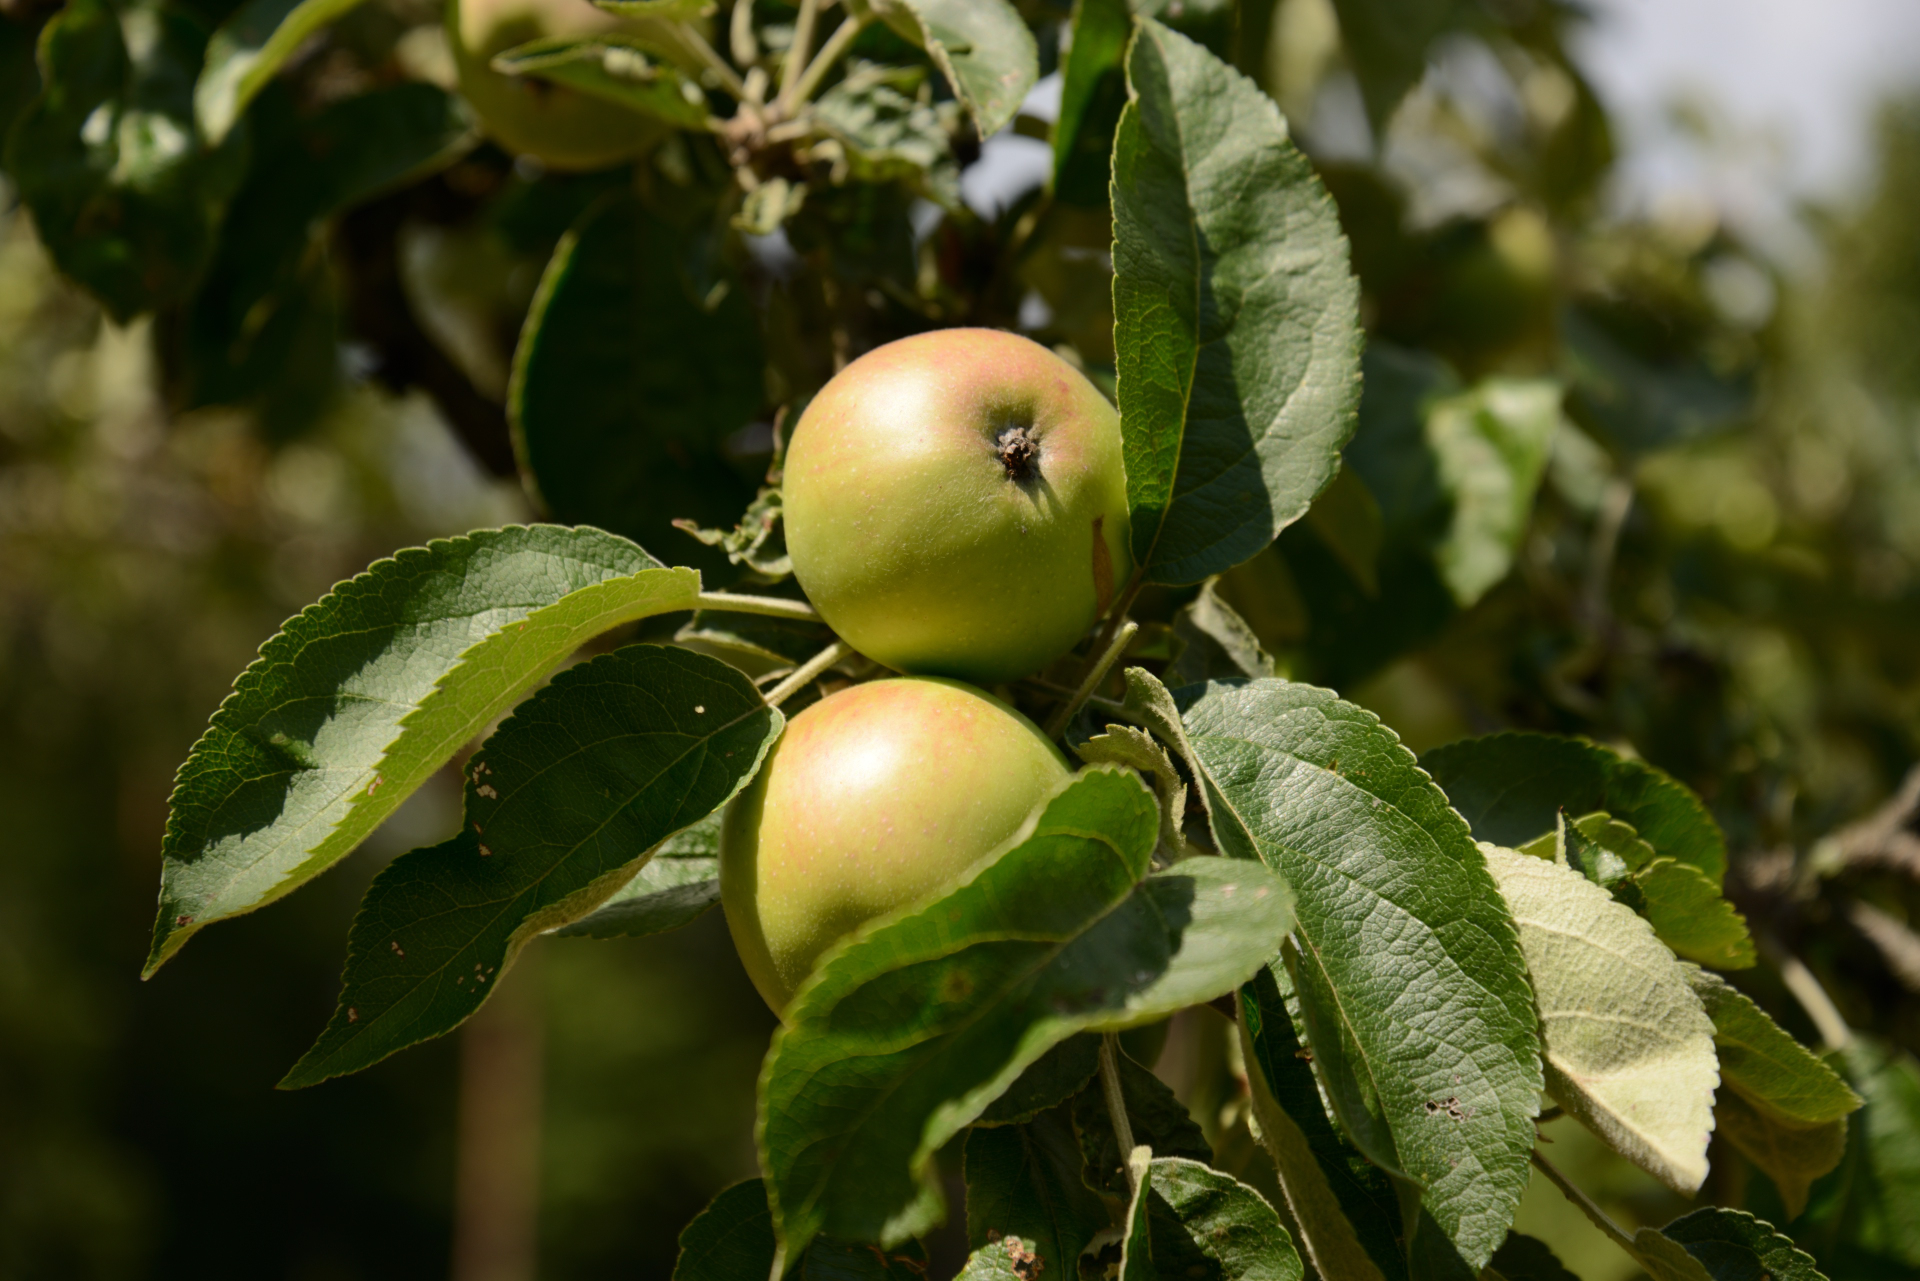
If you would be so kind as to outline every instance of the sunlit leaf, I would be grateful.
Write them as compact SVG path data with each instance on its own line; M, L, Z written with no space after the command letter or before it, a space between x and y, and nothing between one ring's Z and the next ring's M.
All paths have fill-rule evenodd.
M984 860L965 882L939 900L885 919L829 954L795 998L763 1068L759 1112L760 1153L787 1258L821 1233L852 1240L898 1241L939 1222L944 1207L930 1168L931 1155L1052 1046L1080 1031L1111 1030L1144 1023L1233 989L1270 956L1291 920L1284 888L1262 869L1217 858L1192 858L1144 879L1158 831L1157 805L1136 774L1090 767L1055 795L997 857Z
M178 774L163 846L161 902L146 970L149 974L208 923L255 909L299 887L347 854L434 770L583 642L625 621L692 607L700 581L692 570L664 568L633 543L597 530L534 526L477 532L380 561L286 623L241 676Z
M1447 524L1434 549L1435 562L1457 603L1464 608L1475 603L1508 573L1529 524L1534 497L1546 465L1550 444L1560 419L1561 386L1550 380L1487 379L1466 392L1440 400L1427 411L1425 439L1435 458L1441 489L1452 501Z
M1157 1281L1161 1278L1194 1278L1198 1281L1299 1281L1303 1273L1301 1261L1279 1216L1255 1190L1198 1161L1154 1155L1151 1160L1136 1160L1134 1167L1140 1178L1129 1216L1129 1236L1120 1275L1122 1281Z
M1475 837L1514 849L1554 830L1559 810L1578 816L1602 810L1629 824L1656 852L1697 868L1718 888L1725 874L1725 839L1697 795L1661 770L1587 740L1539 733L1507 732L1457 742L1426 753L1421 762L1472 826Z
M889 25L925 49L973 119L982 138L994 133L1011 121L1038 77L1037 49L1032 34L1016 9L1006 0L897 0L885 10Z
M1684 959L1724 969L1747 968L1755 963L1754 946L1744 918L1699 868L1656 853L1634 828L1601 811L1572 820L1560 815L1555 832L1528 845L1522 852L1554 858L1586 876L1647 919L1662 942Z
M586 916L629 880L660 843L723 805L751 778L785 722L744 675L715 659L673 647L635 644L565 671L510 716L466 764L465 822L457 838L398 857L373 880L354 922L339 1007L320 1038L280 1084L295 1089L368 1066L401 1049L450 1030L478 1009L525 944L538 935Z
M866 182L900 181L950 209L959 207L959 168L938 110L888 83L883 69L858 67L820 97L814 106L815 117L844 147L850 174Z
M1548 1090L1565 1108L1619 1152L1676 1190L1691 1194L1704 1179L1714 1091L1719 1081L1710 1022L1688 984L1686 973L1638 916L1574 871L1496 847L1486 847L1486 857L1518 925L1541 1016Z
M491 59L492 69L509 75L530 76L560 85L683 128L702 128L709 117L705 98L698 85L658 55L658 42L619 31L584 37L545 37L507 50Z
M1212 804L1213 828L1224 853L1261 859L1285 878L1296 894L1296 976L1316 1064L1346 1133L1369 1159L1406 1182L1471 1267L1483 1266L1500 1242L1527 1182L1541 1079L1537 1019L1513 920L1464 824L1404 747L1372 714L1310 686L1270 680L1191 687L1176 692Z
M1293 146L1276 105L1258 87L1199 46L1151 20L1142 20L1128 59L1130 100L1121 118L1114 149L1116 358L1135 563L1148 582L1193 583L1250 558L1303 513L1337 468L1340 448L1354 429L1360 349L1356 285L1334 206L1304 156Z

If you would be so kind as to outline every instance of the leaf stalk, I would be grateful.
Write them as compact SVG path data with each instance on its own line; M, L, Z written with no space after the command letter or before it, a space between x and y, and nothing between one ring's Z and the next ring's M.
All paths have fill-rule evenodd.
M698 608L766 616L821 623L821 617L808 603L781 598L737 593L713 592L701 592L697 599Z
M843 641L836 639L833 643L788 675L763 696L768 706L775 707L836 663L854 653L853 649Z
M745 86L737 73L718 53L698 30L690 23L683 22L679 24L681 37L704 65L713 72L725 90L737 100L744 100L749 96Z
M840 59L871 20L868 16L850 14L821 47L818 53L795 84L783 87L779 102L784 112L790 113L812 97L834 64Z
M1057 738L1064 730L1071 718L1090 697L1112 668L1139 630L1139 625L1129 620L1124 623L1098 654L1095 661L1070 699L1061 705L1050 720L1045 731L1048 738Z
M1101 1037L1098 1060L1103 1092L1115 1134L1130 1197L1137 1193L1133 1169L1130 1158L1135 1146L1134 1137L1126 1111L1116 1056L1120 1053L1117 1034L1109 1033Z
M811 53L815 28L819 14L820 0L801 0L790 44L782 61L780 91L775 105L784 113L792 108L794 98L794 88Z

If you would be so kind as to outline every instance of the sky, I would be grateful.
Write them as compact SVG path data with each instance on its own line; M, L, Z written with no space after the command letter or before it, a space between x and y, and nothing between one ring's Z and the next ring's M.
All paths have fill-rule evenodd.
M1741 215L1771 218L1790 196L1838 203L1857 196L1870 177L1872 120L1876 105L1891 93L1920 90L1920 0L1588 0L1594 19L1574 47L1576 56L1617 118L1625 145L1619 198L1631 208L1676 191L1702 194ZM1672 106L1690 100L1701 105L1729 143L1709 159L1672 124Z

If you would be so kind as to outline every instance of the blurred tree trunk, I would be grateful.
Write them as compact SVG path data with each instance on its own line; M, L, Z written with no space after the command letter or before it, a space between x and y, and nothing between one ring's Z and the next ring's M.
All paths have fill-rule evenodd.
M537 1221L543 1101L543 1030L537 949L529 948L505 975L491 1000L463 1027L461 1049L452 1281L533 1281L537 1271Z

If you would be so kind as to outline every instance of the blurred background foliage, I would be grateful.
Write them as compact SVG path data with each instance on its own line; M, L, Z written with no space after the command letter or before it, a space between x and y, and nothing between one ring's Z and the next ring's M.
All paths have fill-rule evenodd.
M72 227L39 227L0 181L0 912L0 1278L411 1277L542 1277L666 1276L678 1230L718 1187L752 1172L751 1087L770 1027L715 916L658 939L549 943L469 1032L311 1092L270 1089L331 1010L352 905L383 862L456 822L457 785L437 779L321 888L214 932L146 987L139 983L170 777L236 673L281 620L378 556L432 537L548 514L621 526L666 559L735 572L666 519L730 524L769 462L776 414L869 346L939 323L1012 326L1072 353L1098 380L1112 364L1104 186L1076 178L1045 194L1046 83L1006 135L955 140L960 196L944 210L902 180L819 177L776 235L729 239L725 160L677 142L613 174L556 177L483 144L413 176L332 186L289 179L359 94L448 81L437 12L420 0L377 0L312 42L251 113L251 158L196 286L121 324L50 262ZM1610 117L1566 46L1579 14L1543 0L1398 6L1341 0L1149 6L1253 73L1279 100L1337 200L1362 281L1370 343L1361 425L1342 478L1267 553L1194 592L1149 594L1141 646L1190 674L1254 664L1331 686L1379 712L1416 750L1508 725L1586 734L1641 754L1703 793L1736 851L1728 886L1766 948L1805 960L1850 1025L1920 1050L1920 797L1899 790L1920 749L1920 102L1889 102L1879 120L1872 185L1853 203L1801 211L1818 251L1789 270L1699 201L1632 212L1609 198L1617 157ZM519 483L504 408L514 341L551 248L593 199L622 184L640 192L658 262L697 300L736 278L757 302L765 371L743 371L721 422L709 401L679 407L639 492L674 465L685 510L641 507L605 477L547 471L537 492ZM1230 1149L1238 1104L1222 1030L1200 1012L1178 1019L1159 1066ZM1564 1121L1547 1126L1558 1160L1628 1226L1670 1219L1682 1203ZM1519 1218L1589 1281L1633 1273L1555 1192L1536 1185ZM0 12L0 126L20 117L36 89L31 45L46 8ZM1809 1221L1834 1277L1920 1275L1920 1241L1848 1268L1843 1227ZM1805 1042L1820 1031L1766 966L1738 980ZM472 1206L537 1202L538 1240L486 1239ZM1764 1177L1718 1142L1706 1196L1738 1205ZM1051 72L1066 4L1026 0ZM459 123L420 116L423 155ZM1206 601L1225 601L1252 632L1223 625ZM769 34L791 11L760 3Z

